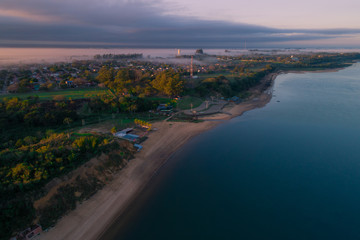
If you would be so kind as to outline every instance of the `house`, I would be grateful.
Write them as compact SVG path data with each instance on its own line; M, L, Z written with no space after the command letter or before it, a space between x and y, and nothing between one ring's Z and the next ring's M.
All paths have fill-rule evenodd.
M133 130L133 128L128 128L124 129L115 134L115 135L118 134L127 134Z
M125 140L127 140L131 142L136 142L139 138L139 136L134 134L129 134L121 133L117 132L119 133L115 133L115 136Z
M295 55L291 55L291 59L296 62L299 61L299 58L294 56Z
M51 73L50 76L53 77L59 77L61 75L58 73Z
M136 142L139 138L139 136L134 134L127 134L123 136L120 138L127 140L131 142Z
M31 240L33 239L42 232L42 227L38 224L36 224L26 229L17 235L15 239L20 240Z
M40 84L36 83L34 83L32 87L34 89L32 90L38 91L40 88Z
M157 111L167 111L172 110L172 106L168 106L167 104L159 104L158 108L157 106Z
M118 132L114 134L115 136L125 140L127 140L131 142L136 142L140 137L138 135L132 134L128 134L134 129L132 128L125 128L127 129L123 129L123 130Z
M69 86L74 86L74 85L73 81L67 80L69 81L65 81L65 83Z
M236 96L234 96L230 99L228 100L231 102L239 102L240 100L240 98Z

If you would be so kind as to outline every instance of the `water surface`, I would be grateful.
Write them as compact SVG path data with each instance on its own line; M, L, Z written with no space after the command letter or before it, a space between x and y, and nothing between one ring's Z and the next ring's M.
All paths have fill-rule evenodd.
M151 182L145 191L130 209L127 215L117 221L103 238L124 240L143 239L300 239L360 239L360 68L360 63L353 66L335 73L313 73L280 75L276 80L274 88L274 97L266 107L251 111L195 138L171 158L167 164Z
M78 60L91 60L96 54L135 54L133 53L143 54L143 57L148 60L155 58L174 58L178 53L178 49L173 48L171 49L165 48L161 49L141 48L10 48L0 47L0 67L5 67L9 65L26 64L47 64L61 62L70 62ZM273 54L285 54L289 55L294 54L305 54L311 52L360 52L360 49L260 49L255 52L244 49L231 49L225 52L225 49L204 49L204 54L217 55L227 55L232 56L256 53ZM180 49L181 55L191 55L195 54L196 49L186 48L188 49Z

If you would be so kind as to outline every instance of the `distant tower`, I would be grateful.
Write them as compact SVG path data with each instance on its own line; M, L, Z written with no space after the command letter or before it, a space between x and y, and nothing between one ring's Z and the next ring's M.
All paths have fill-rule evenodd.
M247 50L246 43L246 39L245 42L245 50Z
M181 54L181 49L178 49L177 54L179 57Z
M191 56L191 60L190 73L190 78L193 78L193 56Z

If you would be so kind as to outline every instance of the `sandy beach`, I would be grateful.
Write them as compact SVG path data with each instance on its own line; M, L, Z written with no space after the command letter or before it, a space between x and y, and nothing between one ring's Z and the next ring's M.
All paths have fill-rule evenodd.
M225 113L221 113L202 117L203 121L199 123L179 122L158 122L153 124L153 128L159 129L150 133L149 137L143 144L143 150L135 155L135 159L131 160L127 166L117 174L113 181L107 185L88 200L84 202L73 211L59 220L55 227L40 235L40 239L73 240L88 239L86 240L98 239L102 234L121 214L138 194L139 194L159 168L166 162L169 157L189 140L195 136L216 126L227 120L240 115L249 110L265 106L270 100L272 96L272 84L278 73L273 73L264 78L261 84L251 90L252 96L246 101L236 105L232 104L223 109ZM270 88L265 87L270 85Z

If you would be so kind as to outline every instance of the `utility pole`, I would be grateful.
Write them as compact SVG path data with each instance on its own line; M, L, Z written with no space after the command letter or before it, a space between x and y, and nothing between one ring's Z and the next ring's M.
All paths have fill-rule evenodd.
M193 56L191 56L191 60L190 71L190 77L192 80L193 76Z

